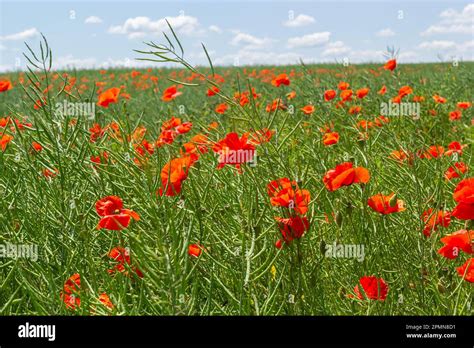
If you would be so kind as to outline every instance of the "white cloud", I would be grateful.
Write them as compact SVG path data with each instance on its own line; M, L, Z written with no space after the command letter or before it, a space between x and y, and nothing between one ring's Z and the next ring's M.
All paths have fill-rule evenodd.
M235 46L244 46L244 49L260 49L268 46L275 41L269 38L259 38L249 34L237 31L234 31L234 36L230 43Z
M103 21L100 17L94 16L90 16L86 18L84 23L87 24L99 24L103 22Z
M456 47L456 43L452 41L435 40L433 41L427 41L423 42L418 45L418 48L422 49L431 50L443 50L452 49Z
M311 16L303 14L299 14L299 15L292 19L286 20L288 21L283 22L283 25L287 27L300 27L305 26L311 24L315 22L315 19Z
M16 33L4 36L0 36L0 40L10 41L19 40L25 40L36 36L40 33L39 32L36 28L31 28L25 30L21 32Z
M244 49L239 51L235 54L230 54L219 57L217 57L212 61L216 65L234 65L237 61L240 66L248 65L281 65L298 64L300 59L301 58L305 58L293 52L282 52L264 51L260 51L248 50Z
M350 47L345 45L342 41L336 41L334 42L328 43L325 47L325 48L321 55L322 57L333 56L339 56L344 55L351 51Z
M152 65L152 63L143 61L138 61L134 59L130 58L115 59L111 58L99 61L95 57L77 58L70 54L69 55L63 56L56 58L53 62L53 69L58 70L79 69L103 69L123 67L126 68L133 68L146 67Z
M214 32L219 34L222 33L222 29L215 25L212 25L208 27L209 31Z
M429 27L421 33L421 36L428 36L436 34L467 34L474 35L474 4L468 4L461 12L457 11L453 9L448 9L444 11L440 14L441 21L437 24Z
M127 35L130 39L142 37L148 34L159 34L169 29L166 20L167 20L175 31L185 35L190 35L199 32L200 25L196 17L181 15L174 17L167 17L159 19L155 21L152 20L148 17L141 16L139 17L129 18L121 25L111 26L108 30L109 33L114 34L120 34Z
M328 42L330 37L331 33L326 31L327 32L319 32L298 37L288 38L288 48L308 47L312 47L321 45Z
M379 30L376 34L377 37L390 37L395 36L395 32L391 29L390 28L387 28Z

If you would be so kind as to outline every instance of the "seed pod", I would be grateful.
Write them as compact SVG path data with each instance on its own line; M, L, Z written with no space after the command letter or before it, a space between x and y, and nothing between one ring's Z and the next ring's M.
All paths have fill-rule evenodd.
M394 193L389 202L389 206L391 207L396 206L397 202L397 195L395 194Z
M343 220L343 218L342 214L338 211L337 213L336 211L335 217L335 221L338 227L341 228Z

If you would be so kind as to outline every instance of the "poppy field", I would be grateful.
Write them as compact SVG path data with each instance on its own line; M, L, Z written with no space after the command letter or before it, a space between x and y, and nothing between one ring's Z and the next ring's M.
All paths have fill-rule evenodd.
M472 107L474 63L398 64L395 55L382 64L345 65L341 64L229 67L194 67L183 58L173 38L166 38L169 44L137 47L136 58L150 60L150 68L64 71L55 71L50 59L51 49L44 38L40 49L26 49L30 70L0 76L0 314L10 315L474 315L474 263L472 244L474 238L473 115ZM178 63L178 67L163 66L160 61Z

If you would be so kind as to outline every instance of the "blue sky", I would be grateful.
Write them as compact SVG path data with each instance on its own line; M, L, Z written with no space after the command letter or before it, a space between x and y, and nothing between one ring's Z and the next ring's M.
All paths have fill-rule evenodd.
M292 1L156 1L10 1L0 0L1 19L0 34L0 72L26 68L21 52L25 50L24 41L37 47L40 31L46 36L53 50L55 68L103 68L121 66L139 67L142 63L135 60L138 56L132 49L145 49L144 41L164 42L161 32L166 29L163 18L167 18L177 31L185 49L185 55L193 64L206 64L206 59L200 46L204 42L215 65L296 64L301 59L306 62L382 62L388 46L399 49L399 62L474 60L474 3L466 1Z

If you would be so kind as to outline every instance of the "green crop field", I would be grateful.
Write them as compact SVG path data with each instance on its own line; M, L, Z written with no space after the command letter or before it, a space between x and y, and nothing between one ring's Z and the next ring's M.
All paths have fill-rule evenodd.
M31 71L3 74L0 83L0 314L7 315L474 315L472 246L474 209L473 128L474 63L401 64L321 65L230 67L192 67L181 56L178 49L145 46L135 57L178 61L180 67L170 68L151 61L149 69L122 69L67 71L50 70L49 48L44 40L41 48L25 49Z

